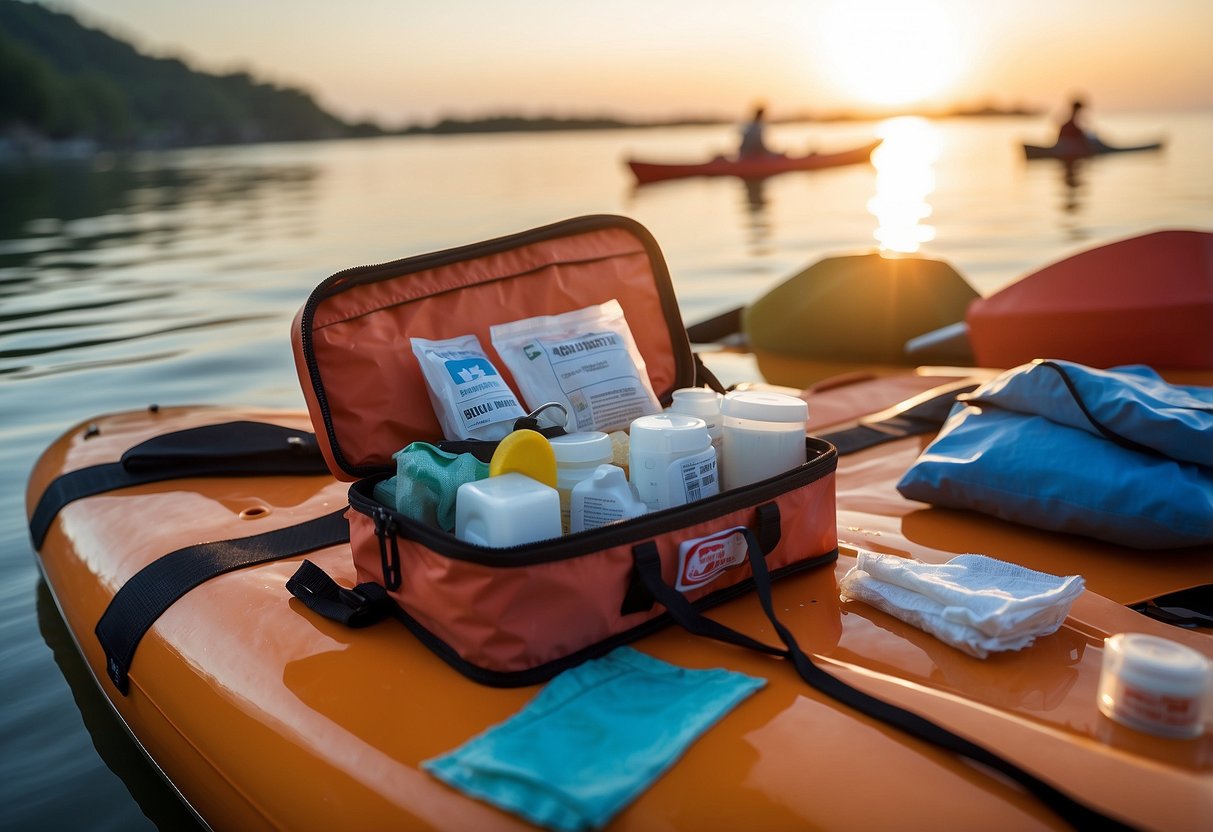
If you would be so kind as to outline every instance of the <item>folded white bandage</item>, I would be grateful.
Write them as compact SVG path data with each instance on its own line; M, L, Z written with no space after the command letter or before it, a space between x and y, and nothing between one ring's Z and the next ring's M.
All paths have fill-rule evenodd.
M1085 587L1081 576L1058 577L981 555L969 554L958 556L943 564L927 564L901 557L859 550L857 564L839 582L842 600L862 600L980 659L992 652L1023 649L1038 637L1054 633L1065 619L1071 605Z

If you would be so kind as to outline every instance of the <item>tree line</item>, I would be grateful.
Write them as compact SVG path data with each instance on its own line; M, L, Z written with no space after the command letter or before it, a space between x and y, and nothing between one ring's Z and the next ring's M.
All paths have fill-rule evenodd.
M375 124L351 124L321 109L306 91L259 81L243 71L219 75L194 71L177 58L145 56L128 43L79 23L75 18L34 3L0 0L0 134L17 130L52 139L90 139L104 146L166 146L332 138L383 133Z

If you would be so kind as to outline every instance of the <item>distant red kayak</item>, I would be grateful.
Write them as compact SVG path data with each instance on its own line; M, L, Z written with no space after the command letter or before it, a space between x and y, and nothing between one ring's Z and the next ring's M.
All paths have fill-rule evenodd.
M700 176L734 176L747 179L758 179L789 171L811 170L866 162L880 142L876 141L862 146L834 153L813 153L802 156L773 155L741 159L718 156L708 161L697 163L661 163L628 159L627 163L639 184L677 178Z

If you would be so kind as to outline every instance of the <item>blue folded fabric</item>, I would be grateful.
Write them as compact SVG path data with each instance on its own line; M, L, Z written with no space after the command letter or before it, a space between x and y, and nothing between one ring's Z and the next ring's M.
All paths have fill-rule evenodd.
M722 669L697 670L678 667L622 646L604 657L581 664L555 677L518 713L445 755L421 763L428 772L462 791L545 827L570 832L603 826L673 764L697 738L753 692L765 685L765 680Z
M971 509L1044 529L1074 533L1144 550L1213 543L1213 468L1201 463L1213 450L1213 389L1167 385L1146 367L1101 371L1065 361L1026 364L992 380L958 402L937 436L896 485L902 496L940 506Z
M1213 467L1213 387L1170 385L1152 368L1140 364L1103 370L1059 359L1031 362L1001 375L964 398L971 404L985 403L1016 412L1036 415L1099 436L1103 435L1096 423L1114 434L1176 460Z

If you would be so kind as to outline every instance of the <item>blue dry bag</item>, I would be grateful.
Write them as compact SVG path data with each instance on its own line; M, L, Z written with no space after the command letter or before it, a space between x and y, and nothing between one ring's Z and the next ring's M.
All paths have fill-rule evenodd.
M896 486L905 497L941 506L972 509L1036 527L1079 534L1147 550L1213 543L1213 388L1169 385L1150 368L1139 366L1100 370L1061 360L1038 360L1006 372L966 396L955 406L938 435Z

